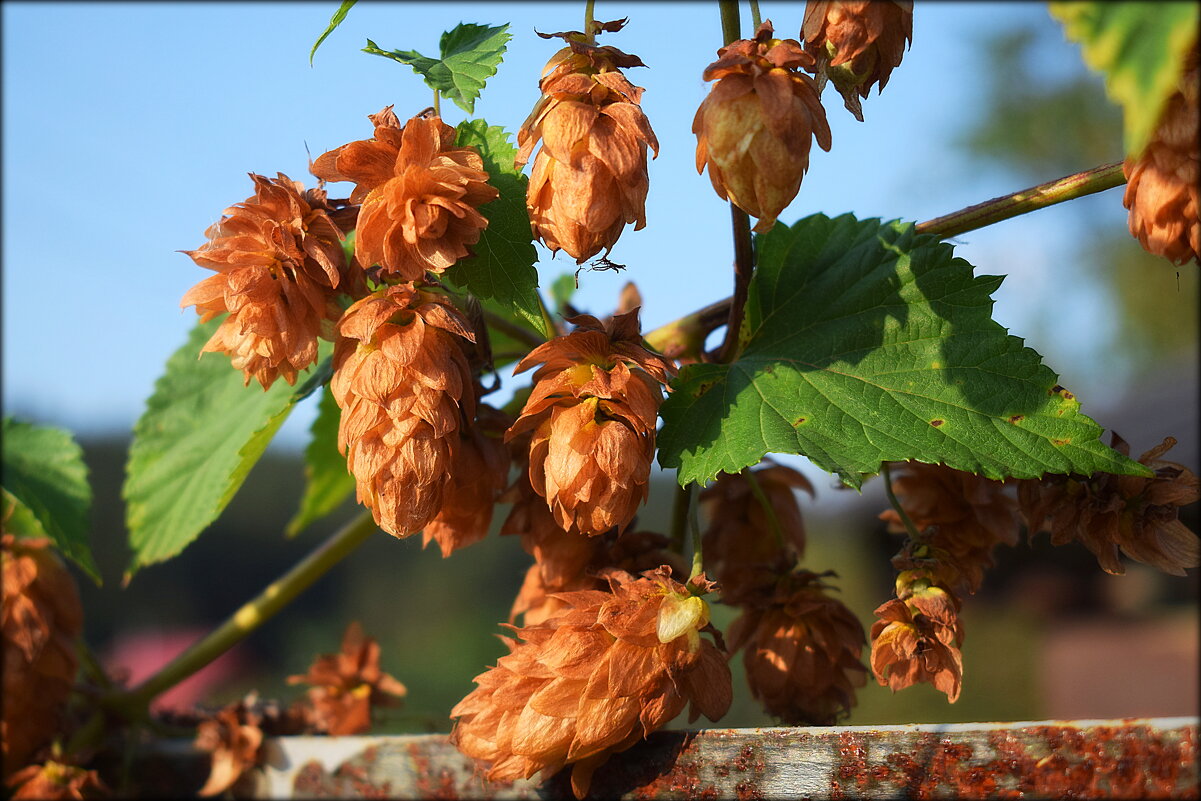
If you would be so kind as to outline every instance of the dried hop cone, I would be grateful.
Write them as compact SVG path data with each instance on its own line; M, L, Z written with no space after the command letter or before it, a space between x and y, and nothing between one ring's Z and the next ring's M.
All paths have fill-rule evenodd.
M98 772L66 763L49 760L42 764L30 765L14 773L6 782L14 790L9 797L15 801L33 800L46 801L80 801L84 799L100 799L113 797L111 790L99 777Z
M525 165L540 140L527 190L527 204L534 234L553 252L563 249L580 263L614 246L626 224L634 223L636 231L645 226L645 201L648 190L647 148L658 154L658 142L640 105L642 89L629 82L619 68L644 65L641 60L612 47L588 43L580 31L538 35L563 38L568 44L550 59L540 82L542 96L518 132L517 166ZM617 31L624 21L599 24L597 30Z
M470 147L455 147L456 130L437 117L416 116L402 127L389 106L369 118L375 126L374 139L352 142L321 155L310 167L314 175L323 180L356 182L349 200L360 204L355 241L354 257L365 269L378 264L382 273L406 281L419 281L427 271L440 273L468 254L489 222L477 209L500 195L489 183L480 153Z
M330 388L341 413L338 444L356 481L358 501L372 510L377 525L397 537L405 537L425 527L442 509L447 476L454 470L462 420L475 412L470 370L459 340L475 341L469 323L446 297L408 284L385 287L349 306L339 323Z
M753 230L761 233L770 230L782 210L795 198L808 164L812 138L827 152L831 146L831 134L815 82L799 70L814 66L813 57L803 51L796 39L775 40L770 20L762 23L753 40L738 40L717 51L719 58L704 70L703 79L717 82L698 109L691 128L698 138L696 161L698 173L708 166L709 176L718 195L759 220Z
M266 389L280 376L293 385L299 372L316 362L319 336L332 337L332 325L342 313L334 292L347 283L342 233L330 215L336 211L321 189L306 189L280 172L275 180L251 173L255 195L226 210L221 220L205 231L209 241L197 250L183 251L200 266L218 273L193 286L182 298L180 306L194 305L204 323L222 313L230 313L203 348L201 352L226 352L235 368L244 371L246 384L255 378Z
M534 373L534 387L518 419L507 433L507 441L532 430L529 451L529 480L535 492L545 498L560 528L597 536L615 526L624 529L647 496L658 410L662 397L661 387L675 371L669 361L644 347L639 331L638 312L615 316L606 326L587 314L570 319L577 329L535 348L517 365L516 374L540 363L541 367Z
M930 683L953 703L958 699L962 686L963 670L961 648L965 630L959 617L960 599L944 587L931 583L931 577L925 570L904 571L897 580L898 598L887 601L875 610L876 621L871 628L871 667L880 685L889 687L894 692L918 683Z
M83 612L75 582L46 538L18 538L6 531L0 538L0 557L2 561L2 617L4 671L3 676L4 705L0 728L5 776L27 764L40 748L49 744L59 729L63 708L74 685L77 663L75 642L82 630Z
M1128 158L1123 167L1128 180L1122 204L1130 211L1128 222L1131 233L1149 253L1162 256L1177 265L1201 260L1201 221L1199 215L1201 184L1201 163L1198 146L1199 115L1198 106L1199 82L1197 49L1195 45L1186 58L1184 73L1177 90L1170 98L1148 145L1138 159Z
M828 76L844 99L845 106L859 121L863 121L860 98L867 98L873 83L883 90L894 68L901 63L906 45L912 41L913 3L902 0L809 0L806 7L801 33L806 51L814 56L816 62L814 71Z
M832 725L855 705L855 689L866 685L866 669L859 659L866 639L862 625L845 604L826 593L831 588L821 580L823 576L805 570L782 574L775 583L742 600L743 612L731 625L729 632L731 651L742 649L748 682L753 694L768 712L789 725Z
M1023 481L1019 484L1018 499L1031 536L1040 531L1050 531L1052 545L1062 545L1077 539L1095 555L1102 569L1111 574L1124 574L1119 551L1136 560L1156 567L1172 575L1184 576L1186 569L1201 566L1201 539L1179 520L1179 508L1196 502L1201 495L1201 486L1196 475L1182 465L1159 458L1176 444L1176 439L1167 436L1161 444L1143 453L1138 461L1153 471L1152 478L1100 473L1090 477L1049 475L1040 480ZM1129 445L1114 432L1111 436L1112 447L1124 455L1129 455Z
M558 594L567 607L541 624L514 629L517 639L504 638L511 652L474 680L478 687L452 709L451 716L458 719L451 739L465 755L489 764L487 778L493 781L512 781L542 772L544 778L572 763L571 786L578 799L587 793L594 771L614 753L624 750L668 723L690 703L690 721L702 714L715 722L727 712L731 699L731 678L724 653L700 634L711 629L706 602L672 579L667 566L637 577L619 570L610 573L608 590L588 590Z

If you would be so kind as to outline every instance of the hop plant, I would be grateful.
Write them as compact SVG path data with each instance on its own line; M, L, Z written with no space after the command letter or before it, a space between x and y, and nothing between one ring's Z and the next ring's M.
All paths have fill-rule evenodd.
M471 147L454 147L456 131L436 116L416 116L402 127L390 106L369 117L375 126L373 139L353 142L321 155L310 167L314 175L325 181L353 181L356 185L349 199L359 205L354 251L356 261L365 269L377 264L382 274L403 281L420 281L427 271L439 274L470 253L488 222L477 208L499 196L490 184L479 153Z
M658 142L641 107L642 88L633 85L621 72L621 68L645 65L637 58L613 47L594 45L584 33L571 31L538 36L562 38L568 45L550 58L539 86L543 94L519 130L517 166L525 165L540 141L527 190L527 204L534 234L553 252L563 249L579 263L612 248L627 224L635 224L635 231L645 226L645 202L648 190L647 147L658 153ZM625 21L599 23L591 33L620 30Z
M691 130L697 135L696 163L698 174L708 168L710 180L718 195L759 220L753 230L761 234L771 229L782 210L795 198L809 163L809 151L814 137L822 149L830 151L832 137L814 79L799 72L815 63L795 39L774 39L770 20L760 25L753 39L740 39L718 50L718 59L703 70L704 81L718 80L696 112Z
M488 765L487 776L491 781L510 781L540 773L547 777L567 764L572 765L571 786L577 799L587 795L593 773L613 754L631 747L690 706L690 721L702 714L715 721L725 714L731 700L731 680L724 653L700 634L709 628L707 603L671 578L666 566L638 577L617 570L609 574L609 589L562 593L557 596L567 607L540 624L514 629L516 639L503 638L511 652L474 680L478 687L452 709L451 716L457 719L451 738L463 753Z
M585 314L571 319L577 330L534 348L516 367L517 374L541 363L534 376L535 387L507 436L510 440L527 431L532 431L529 449L529 480L536 493L545 498L559 527L593 535L600 534L615 526L624 530L645 498L654 451L654 432L662 393L660 387L676 371L666 359L642 345L636 309L603 325L594 317Z
M347 267L342 247L343 235L330 214L336 212L322 189L306 189L280 172L275 180L251 173L255 195L226 210L224 217L205 232L209 241L197 250L183 251L200 266L217 272L190 289L181 300L181 306L195 305L203 323L223 313L229 314L201 351L228 353L235 368L243 371L247 385L254 378L267 390L279 375L293 385L299 372L316 362L318 337L332 338L332 325L341 314L335 291L348 288Z
M816 60L812 71L817 72L820 87L827 76L843 97L845 106L861 123L863 119L860 98L866 98L874 84L880 92L888 81L893 69L901 63L906 45L912 40L913 4L904 0L808 0L800 34L806 51Z
M341 412L338 445L356 482L358 501L371 509L378 525L396 537L405 537L423 529L441 511L448 475L453 473L462 420L474 413L471 372L459 341L475 341L469 322L444 296L408 283L383 288L349 306L339 323L330 388Z

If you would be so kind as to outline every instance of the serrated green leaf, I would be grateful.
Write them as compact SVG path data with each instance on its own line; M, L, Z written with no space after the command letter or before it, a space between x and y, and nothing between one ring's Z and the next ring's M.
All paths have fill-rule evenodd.
M218 353L197 354L222 321L224 315L192 329L186 343L171 356L134 430L123 491L127 504L126 516L133 558L126 579L141 567L171 558L194 540L225 508L297 401L314 388L310 382L301 380L296 388L279 379L265 392L256 384L244 386L242 372L231 367L228 356ZM301 374L306 378L325 368L320 365Z
M474 147L480 152L491 183L500 192L499 197L479 207L489 224L473 249L474 255L457 263L446 272L454 284L483 299L494 299L500 306L545 337L550 336L538 292L537 257L525 202L526 179L514 165L515 150L502 126L490 126L483 120L466 120L458 126L457 145Z
M78 565L99 584L101 579L92 557L88 540L88 517L92 494L82 450L68 431L51 427L36 426L6 417L3 421L3 462L2 483L6 499L11 498L17 505L13 510L19 530L36 537L38 529L52 540L59 550Z
M471 23L461 23L453 29L444 33L440 40L440 59L434 59L410 50L385 51L368 38L364 52L389 58L410 66L423 77L427 85L455 103L467 113L474 113L474 103L489 78L496 73L497 67L501 62L511 35L507 32L508 24L493 27Z
M1184 55L1196 41L1201 8L1196 2L1074 2L1050 2L1051 13L1063 24L1068 38L1081 44L1085 63L1104 75L1107 94L1124 109L1124 135L1128 155L1140 154L1153 133L1168 98L1176 91L1182 75Z
M1002 279L992 276L973 277L972 267L934 236L916 234L910 224L859 221L849 214L833 219L818 214L790 226L779 223L756 241L759 264L750 285L746 313L750 337L734 364L693 364L682 370L662 408L659 460L664 468L678 468L680 484L709 481L720 472L734 473L757 462L767 453L800 453L855 488L884 461L918 460L995 478L1032 478L1046 473L1105 472L1147 475L1146 469L1098 441L1103 429L1079 411L1079 401L1056 385L1056 376L1033 351L991 319L992 294Z
M315 43L312 48L310 54L310 65L312 66L315 53L319 47L324 41L344 20L351 7L355 5L356 0L344 0L332 17L328 26Z
M287 536L294 536L316 521L335 511L355 489L355 479L348 471L345 458L339 453L337 445L340 411L327 384L322 392L317 415L311 427L311 439L305 451L305 468L306 484L299 510L288 524L286 530Z

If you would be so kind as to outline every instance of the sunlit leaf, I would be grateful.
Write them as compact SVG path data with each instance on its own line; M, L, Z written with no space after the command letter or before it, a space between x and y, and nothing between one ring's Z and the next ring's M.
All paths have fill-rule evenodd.
M305 473L306 483L299 510L287 525L286 532L289 536L294 536L316 521L337 510L355 489L355 479L348 471L346 460L338 451L337 444L340 411L327 384L322 392L317 416L312 424L310 441L305 451Z
M331 33L342 23L350 9L355 5L356 0L344 0L332 17L328 26L315 43L312 48L310 54L310 65L313 65L313 59L318 48Z

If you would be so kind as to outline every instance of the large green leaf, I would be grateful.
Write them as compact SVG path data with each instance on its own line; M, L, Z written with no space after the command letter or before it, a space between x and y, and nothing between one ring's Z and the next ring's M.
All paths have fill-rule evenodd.
M911 224L814 215L790 227L780 223L756 241L760 265L750 285L743 350L732 364L695 364L682 370L661 410L664 423L659 439L661 466L679 469L679 482L706 482L721 472L733 473L758 462L766 453L801 453L855 488L884 461L919 460L996 478L1031 478L1047 473L1103 471L1146 475L1146 469L1099 442L1101 427L1079 412L1079 404L1033 351L991 319L992 293L1000 284L999 276L973 277L972 267L934 236L916 234Z
M48 536L62 553L71 559L100 584L100 576L92 557L88 540L88 516L92 495L82 451L69 432L58 428L36 426L6 417L3 421L3 465L2 482L6 505L20 523L20 533L35 536L41 534Z
M191 543L225 508L294 406L328 375L327 363L301 374L308 379L293 387L279 379L265 392L256 384L244 386L242 372L233 368L226 354L208 352L197 358L201 348L223 320L222 316L193 328L186 343L171 356L134 430L123 493L127 503L127 523L133 557L126 580L140 567L166 560Z
M474 113L474 103L488 78L495 74L504 54L511 35L507 32L508 24L493 27L471 23L461 23L452 30L444 33L440 40L440 59L434 59L413 51L397 50L385 51L368 38L364 52L389 58L410 66L423 77L428 85L469 113Z
M478 119L465 121L458 126L457 145L474 147L479 150L492 185L500 192L499 197L479 208L489 223L473 250L474 256L460 261L447 272L449 279L457 286L483 299L494 299L508 315L513 315L545 337L549 335L538 291L537 257L525 201L526 179L514 165L515 150L503 128Z
M324 41L344 20L348 12L355 4L356 0L344 0L331 18L330 23L312 47L310 54L310 65L312 65L315 53L319 47Z
M1197 39L1198 24L1201 19L1201 5L1195 2L1074 2L1050 2L1051 14L1061 21L1069 38L1081 45L1085 62L1104 75L1107 94L1124 109L1125 146L1128 154L1139 155L1149 140L1167 100L1176 89L1181 79L1184 55Z
M311 427L311 439L305 451L305 467L306 485L299 509L287 526L286 533L290 536L294 536L314 522L335 511L354 490L355 480L348 470L345 458L339 452L337 446L340 411L327 384L322 392L317 415Z

